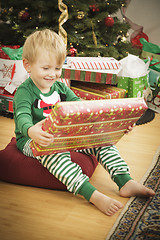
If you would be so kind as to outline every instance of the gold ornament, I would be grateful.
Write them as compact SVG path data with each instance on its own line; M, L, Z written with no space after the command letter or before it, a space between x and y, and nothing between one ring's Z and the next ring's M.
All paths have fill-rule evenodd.
M96 47L97 45L97 40L94 30L94 26L92 21L92 31L93 41L95 45Z
M84 18L84 12L82 11L78 11L77 19L79 19L79 20Z
M67 5L66 5L61 1L63 0L58 0L58 6L60 11L62 12L60 16L58 22L59 20L59 34L64 40L66 46L67 48L67 33L63 27L62 26L68 19L68 9Z

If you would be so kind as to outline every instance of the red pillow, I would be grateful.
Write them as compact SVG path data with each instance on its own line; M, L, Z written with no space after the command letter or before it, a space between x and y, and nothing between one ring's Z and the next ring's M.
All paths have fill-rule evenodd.
M0 180L1 180L12 183L31 186L46 188L58 190L66 190L66 186L63 184L50 173L49 173L47 169L42 166L36 159L29 157L27 157L24 155L17 149L16 144L16 139L12 138L10 143L7 145L5 149L0 151ZM89 177L91 177L98 163L96 158L93 156L89 156L81 153L75 152L71 152L71 160L76 163L80 165L84 174L85 174Z

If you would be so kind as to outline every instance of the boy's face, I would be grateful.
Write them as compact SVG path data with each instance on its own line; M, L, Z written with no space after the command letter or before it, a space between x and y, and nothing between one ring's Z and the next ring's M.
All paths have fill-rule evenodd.
M25 59L23 60L24 66L26 69L30 74L31 78L34 83L41 91L41 92L45 93L49 92L51 87L55 81L59 78L60 78L62 70L62 65L58 65L55 57L50 55L46 52L40 52L37 57L35 62L31 64Z

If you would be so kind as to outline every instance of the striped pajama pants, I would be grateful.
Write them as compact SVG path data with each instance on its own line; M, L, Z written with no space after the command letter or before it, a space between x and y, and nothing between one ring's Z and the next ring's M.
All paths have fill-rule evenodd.
M89 181L89 177L84 174L83 173L81 167L77 164L71 161L70 152L65 152L61 153L57 153L50 155L42 156L38 156L36 157L41 164L52 174L67 187L68 190L76 195L78 194L80 188L85 181ZM122 174L129 174L129 168L125 162L121 157L118 150L117 150L116 146L112 145L112 146L99 147L80 150L75 151L80 152L88 155L90 154L95 156L100 164L104 167L104 169L108 171L113 181L116 176ZM28 142L23 149L23 153L28 156L32 156L33 158L33 155Z

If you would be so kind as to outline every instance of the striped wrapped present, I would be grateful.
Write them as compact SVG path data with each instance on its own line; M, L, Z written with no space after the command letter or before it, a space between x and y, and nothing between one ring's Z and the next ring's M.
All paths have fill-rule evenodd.
M67 57L67 64L70 68L77 69L81 69L100 70L108 70L119 69L121 66L120 62L115 59L112 57Z

